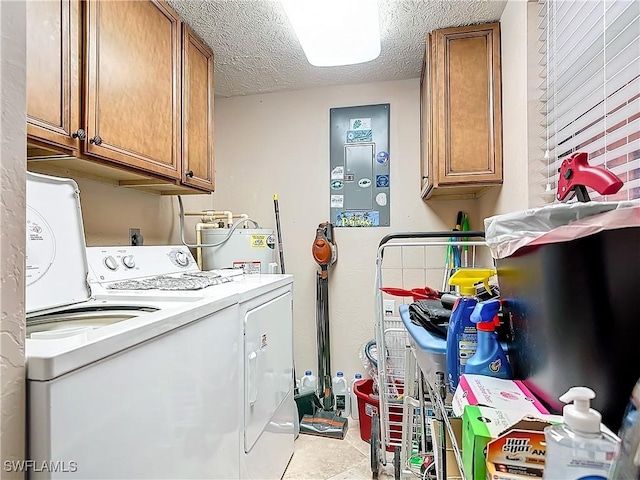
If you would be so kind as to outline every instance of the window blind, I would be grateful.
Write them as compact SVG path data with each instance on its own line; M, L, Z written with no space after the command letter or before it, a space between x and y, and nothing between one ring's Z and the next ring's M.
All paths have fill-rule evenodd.
M558 168L565 157L577 151L588 153L590 165L606 167L620 177L625 183L621 191L605 198L590 190L592 200L624 200L640 198L640 0L540 0L539 22L540 66L540 157L532 160L539 165L540 175L532 176L533 187L539 190L545 201L553 201L557 183Z

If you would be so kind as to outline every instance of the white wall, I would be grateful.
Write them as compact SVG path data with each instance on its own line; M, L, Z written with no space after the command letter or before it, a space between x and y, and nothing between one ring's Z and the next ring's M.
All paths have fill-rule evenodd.
M158 245L174 243L180 243L177 199L173 196L162 196L133 190L82 178L75 178L80 188L83 219L87 246L106 245L130 245L129 228L140 228L145 245ZM187 195L182 197L186 211L199 211L213 208L213 195Z
M502 102L503 106L502 118L503 130L503 169L504 181L500 189L490 191L480 199L480 213L483 218L491 215L526 209L529 203L528 190L528 141L527 118L527 2L523 0L509 0L501 17Z
M317 370L315 303L316 265L310 252L317 225L329 219L329 108L385 103L390 103L391 228L345 228L335 229L340 259L330 273L330 304L332 372L343 370L349 377L363 370L358 353L364 343L373 338L373 304L375 261L378 243L387 233L405 231L451 230L459 209L470 213L472 227L480 227L477 215L477 201L438 201L425 204L420 197L420 150L419 79L356 85L221 99L216 102L216 155L219 180L213 201L218 209L230 209L248 213L266 227L273 228L275 224L272 197L276 192L279 197L286 271L295 275L294 322L296 368L299 377L305 369Z
M26 11L24 2L0 2L0 98L2 111L0 125L0 267L2 273L0 288L0 452L2 478L21 478L24 474L4 471L4 461L23 460L25 456L25 365L24 348L25 314L24 310L25 216L26 100L25 86L26 82L25 58L26 46L25 25Z

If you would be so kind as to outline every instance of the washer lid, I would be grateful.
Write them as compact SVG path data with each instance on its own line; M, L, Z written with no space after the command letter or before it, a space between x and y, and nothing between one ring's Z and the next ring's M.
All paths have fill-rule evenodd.
M26 307L27 313L68 305L88 300L91 294L87 279L88 271L86 256L86 248L79 196L78 184L70 179L53 177L27 172L26 197Z

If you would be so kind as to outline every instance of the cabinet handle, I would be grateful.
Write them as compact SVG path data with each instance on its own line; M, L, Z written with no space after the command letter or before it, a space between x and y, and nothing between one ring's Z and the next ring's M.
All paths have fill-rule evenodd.
M103 140L102 139L99 135L95 135L94 137L89 140L89 141L91 144L95 144L97 146L101 145Z
M192 178L194 176L194 172L191 170L190 170L185 173L186 178L187 177Z
M77 138L81 141L82 141L86 140L87 136L85 131L82 129L78 129L76 132L72 133L72 138Z

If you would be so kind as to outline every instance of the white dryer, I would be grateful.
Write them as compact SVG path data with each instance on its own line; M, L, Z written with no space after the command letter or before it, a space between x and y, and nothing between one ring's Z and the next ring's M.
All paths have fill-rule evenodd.
M297 412L294 401L292 307L292 284L277 289L255 297L240 293L239 311L243 329L243 353L239 367L244 371L244 381L241 387L241 403L244 415L240 440L241 461L240 466L240 477L248 479L277 479L282 477L294 451L295 419Z

